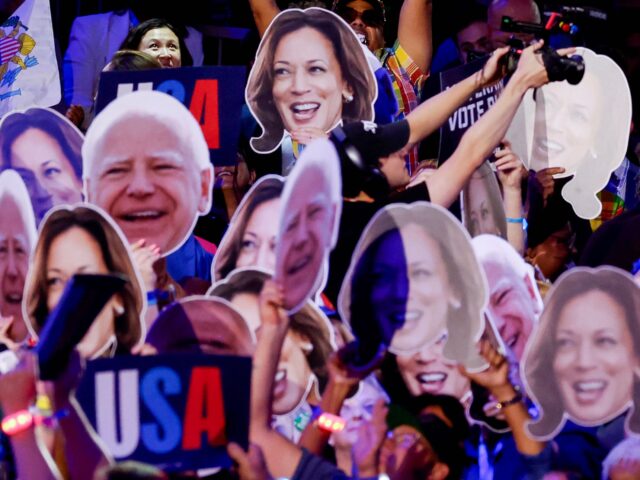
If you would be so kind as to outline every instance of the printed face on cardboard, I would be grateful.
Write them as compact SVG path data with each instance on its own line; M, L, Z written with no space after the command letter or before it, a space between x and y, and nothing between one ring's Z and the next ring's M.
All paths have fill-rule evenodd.
M437 395L442 394L453 396L461 401L465 401L468 397L470 392L470 381L458 369L456 362L449 360L444 356L444 347L449 335L444 331L436 341L423 347L415 353L407 355L399 354L396 358L399 372L409 392L414 396L419 396L426 393Z
M565 171L554 176L558 178L574 176L563 188L562 195L572 206L578 216L588 219L596 217L601 212L601 204L595 195L607 184L611 173L622 163L626 151L631 113L631 98L629 86L622 70L608 57L584 48L578 48L576 53L584 58L585 72L583 79L578 85L571 85L567 82L552 82L526 95L507 135L514 146L514 151L520 156L527 167L536 171L552 167L563 167ZM616 111L616 116L606 115L611 111Z
M636 400L634 393L640 380L640 315L640 290L629 274L613 267L603 267L592 269L584 267L571 270L559 278L550 291L537 329L525 353L524 370L528 390L542 411L540 419L529 427L534 436L546 438L558 431L567 417L580 425L590 426L602 424L623 413ZM636 432L639 426L627 421L627 428Z
M517 362L521 361L531 333L543 308L541 297L534 278L532 269L507 241L493 235L479 235L472 240L472 245L486 276L489 289L489 301L487 310L502 341Z
M22 111L11 112L3 118L0 124L0 148L3 168L11 168L19 173L28 189L38 223L52 206L71 204L82 201L82 171L81 148L83 141L83 135L72 123L53 109L35 107Z
M252 139L252 147L258 152L270 152L278 147L286 131L296 137L303 131L314 138L333 129L343 118L352 121L373 119L373 104L377 95L377 84L368 63L362 46L348 24L327 9L310 8L305 10L289 9L282 12L273 20L263 37L246 87L246 100L254 116L263 129L262 137Z
M103 355L109 347L127 350L133 348L144 335L143 318L145 303L142 293L141 283L122 232L106 213L95 207L85 204L78 204L72 207L56 207L49 212L41 224L38 239L34 249L26 282L23 312L33 335L37 337L49 315L58 305L69 282L75 274L119 274L125 276L128 281L120 292L113 295L95 319L84 338L77 345L78 352L87 359Z
M199 126L189 111L178 101L166 94L153 91L137 91L113 101L97 116L88 131L83 151L85 190L88 201L104 209L120 226L131 244L145 238L147 245L156 245L164 256L181 246L191 232L198 216L208 212L211 202L212 168L206 143Z
M271 272L275 270L276 260L276 248L281 207L281 196L284 186L284 178L277 175L267 175L256 182L243 198L231 220L214 258L212 266L212 278L216 281L223 279L236 268L251 267L267 270Z
M0 316L14 318L8 334L13 341L23 341L28 332L22 314L23 292L29 264L29 258L37 238L36 224L28 192L20 176L13 170L6 170L0 174L0 210L2 214L0 218Z
M277 241L275 278L284 288L284 305L286 309L293 312L302 306L310 297L321 289L322 276L327 263L329 251L336 244L342 201L341 193L342 189L338 155L330 141L322 139L314 141L304 151L286 181L282 196L279 228Z
M252 356L255 348L255 337L240 313L233 305L223 299L203 296L190 296L175 302L161 312L150 328L145 342L155 349L156 353L199 353L223 355Z
M289 316L290 326L281 351L274 384L273 397L274 414L283 415L295 410L308 398L316 381L315 367L325 365L331 352L335 349L334 335L329 321L321 311L308 301L303 307ZM259 298L264 282L271 277L271 272L250 268L242 268L234 271L223 280L213 285L207 294L225 299L241 314L254 335L261 325Z
M496 178L489 164L485 162L471 176L461 194L462 198L463 222L472 237L482 234L494 234L506 239L506 218L499 186Z
M409 205L396 204L386 207L373 218L363 233L354 253L351 265L340 293L339 306L342 317L348 320L356 337L373 353L381 344L397 355L412 356L428 345L433 345L448 331L447 339L443 346L444 357L451 361L461 362L474 370L485 364L477 355L475 344L483 329L482 311L486 300L486 288L485 279L471 248L468 235L458 221L446 211L430 204L420 202Z

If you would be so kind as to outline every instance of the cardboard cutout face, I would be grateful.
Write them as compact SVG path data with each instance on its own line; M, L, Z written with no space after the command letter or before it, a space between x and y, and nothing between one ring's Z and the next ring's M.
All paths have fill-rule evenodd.
M526 344L541 312L543 307L542 301L535 280L532 267L526 263L507 241L493 235L481 235L474 238L471 242L475 253L484 271L489 286L489 302L487 307L496 328L502 340L517 361L521 361Z
M526 95L507 136L513 144L513 148L529 169L538 170L551 167L564 167L566 172L555 176L559 178L574 175L573 179L563 187L562 195L572 206L578 216L588 219L596 217L601 212L601 205L596 195L606 184L611 174L623 160L626 150L631 114L631 99L629 86L623 72L610 58L585 48L578 48L576 53L583 56L585 63L584 79L577 85L571 85L567 82L551 82L533 92ZM617 112L613 117L606 114L612 111Z
M370 353L377 352L381 344L397 355L413 355L427 345L432 345L447 332L448 336L444 345L444 358L465 364L469 369L479 369L487 365L478 355L475 344L482 334L484 322L482 312L486 302L486 281L471 248L468 235L460 223L446 210L425 202L417 202L410 205L392 204L379 211L366 227L354 252L352 261L341 290L338 303L341 316L349 322L364 351Z
M216 281L223 279L234 269L244 267L254 267L271 271L275 271L276 255L276 240L278 235L280 208L280 199L284 186L284 178L277 175L267 175L256 182L243 198L231 220L214 258L212 265L212 278Z
M456 362L447 359L444 355L444 347L448 339L448 335L446 331L434 342L424 346L414 354L396 354L396 362L401 376L411 395L418 396L427 393L436 395L443 394L452 396L465 403L470 394L470 381L458 370Z
M142 320L146 304L141 288L142 283L135 268L125 239L119 229L103 211L85 204L72 207L59 207L50 211L41 224L37 243L34 249L26 282L23 304L23 315L28 321L29 329L36 338L48 315L58 303L69 280L77 273L98 274L122 274L128 280L122 291L111 298L93 322L88 332L76 347L84 358L93 358L103 355L109 347L130 351L144 336L144 326Z
M290 315L290 328L283 345L275 381L273 406L274 414L283 415L295 410L306 400L317 380L316 370L325 366L331 352L335 350L335 342L332 328L328 319L314 304L308 302L298 311ZM253 333L260 327L259 297L263 284L272 275L267 272L254 269L237 269L222 281L216 284L209 290L208 294L225 299L242 315Z
M255 337L238 311L228 302L222 299L202 296L190 296L175 302L161 312L152 325L147 336L146 343L155 348L158 353L201 353L217 355L229 355L252 356L254 349Z
M580 267L571 270L560 277L549 292L539 326L535 331L525 353L524 372L527 390L540 409L541 414L537 422L529 425L529 431L537 438L550 438L561 429L567 418L580 425L589 426L599 425L615 418L640 399L636 398L640 376L640 290L628 273L613 267L600 267L595 269ZM640 418L630 412L626 426L630 432L640 433Z
M251 112L263 129L262 137L252 139L251 145L254 150L264 153L273 151L279 146L286 132L293 133L306 129L316 137L320 133L329 131L342 121L373 120L373 104L377 96L377 85L362 47L353 31L346 22L328 10L317 8L310 8L305 10L289 9L282 12L271 22L262 39L247 84L245 96Z
M71 204L82 201L82 170L81 149L83 142L83 135L71 122L54 110L34 107L23 111L12 112L5 116L0 123L0 151L3 168L12 168L19 173L27 187L38 223L52 206Z
M485 162L474 172L461 193L461 197L463 216L463 223L472 237L482 234L491 234L506 238L506 217L498 182L489 164Z
M308 298L320 289L322 280L323 268L327 268L328 254L336 243L342 204L340 167L337 153L330 141L322 139L313 142L305 149L285 183L280 206L280 223L276 251L276 261L275 278L284 288L284 307L293 313L304 304Z
M88 131L83 149L85 195L88 201L106 210L121 228L130 243L144 238L148 245L158 245L163 256L172 252L182 245L191 232L198 216L207 213L211 204L212 168L206 143L199 125L188 110L170 95L153 91L137 91L114 100L96 117Z
M23 292L29 264L29 259L31 252L35 245L37 235L34 214L26 187L18 174L12 170L5 170L0 175L0 241L0 315L14 318L9 334L10 338L15 341L23 341L28 332L22 314Z

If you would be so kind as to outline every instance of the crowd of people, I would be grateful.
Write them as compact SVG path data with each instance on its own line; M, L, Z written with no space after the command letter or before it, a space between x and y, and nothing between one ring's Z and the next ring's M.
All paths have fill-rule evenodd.
M289 2L247 0L261 41L248 74L235 165L219 166L194 112L168 93L144 90L118 96L98 112L95 106L101 71L132 72L204 65L202 33L135 8L75 19L63 63L64 114L40 106L9 113L0 120L0 410L0 478L163 479L171 478L464 480L577 478L622 480L640 477L640 142L631 109L640 72L637 60L611 54L632 44L638 33L629 33L620 45L585 47L560 34L540 39L528 32L503 32L502 17L541 26L547 21L534 0L467 1L452 38L457 56L445 59L434 39L433 0L350 0ZM146 365L179 354L251 358L250 381L223 369L221 387L233 386L234 403L209 398L198 414L217 424L207 409L224 402L228 432L214 437L206 426L199 436L215 447L221 440L232 467L214 461L204 469L172 465L169 457L136 457L124 437L138 415L138 398L126 398L122 377L117 391L95 386L95 395L114 395L115 426L105 426L111 415L88 414L77 391L93 360L145 359ZM487 106L445 157L435 150L443 126L470 99L489 95ZM160 399L152 422L134 428L152 432L157 450L167 454L174 403ZM548 58L584 58L586 72L577 86L560 80ZM444 69L470 67L451 88L438 89L434 65ZM178 380L142 390L178 395ZM245 428L246 446L230 440L233 430ZM102 299L92 315L86 298ZM513 64L513 40L524 42ZM228 426L245 406L243 423Z

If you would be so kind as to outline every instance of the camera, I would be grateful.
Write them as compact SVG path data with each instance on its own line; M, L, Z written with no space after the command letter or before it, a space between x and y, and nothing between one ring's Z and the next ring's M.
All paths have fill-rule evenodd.
M573 85L577 85L583 79L585 67L583 58L578 55L567 57L559 55L555 50L548 45L548 34L558 30L566 33L577 32L577 25L560 20L552 14L545 27L527 22L518 22L507 16L502 17L501 30L506 32L519 33L528 33L536 35L536 37L545 39L545 44L540 51L544 65L550 81L561 81L566 80ZM509 51L501 58L500 63L505 70L507 74L511 74L516 70L519 58L525 46L523 41L512 36L508 43Z

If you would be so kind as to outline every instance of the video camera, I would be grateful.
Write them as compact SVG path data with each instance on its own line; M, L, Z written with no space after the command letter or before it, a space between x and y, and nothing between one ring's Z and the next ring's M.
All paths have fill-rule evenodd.
M560 55L552 48L548 44L550 34L560 32L575 34L580 30L576 24L563 20L562 13L552 12L545 26L527 22L518 22L507 16L502 17L501 30L505 32L533 34L536 38L545 40L545 44L541 50L542 59L550 81L561 81L566 80L573 85L577 85L583 79L585 66L583 58L578 55L567 57ZM503 56L500 63L506 70L507 74L512 74L516 69L522 51L525 47L524 41L512 36L508 43L510 49L508 53Z

